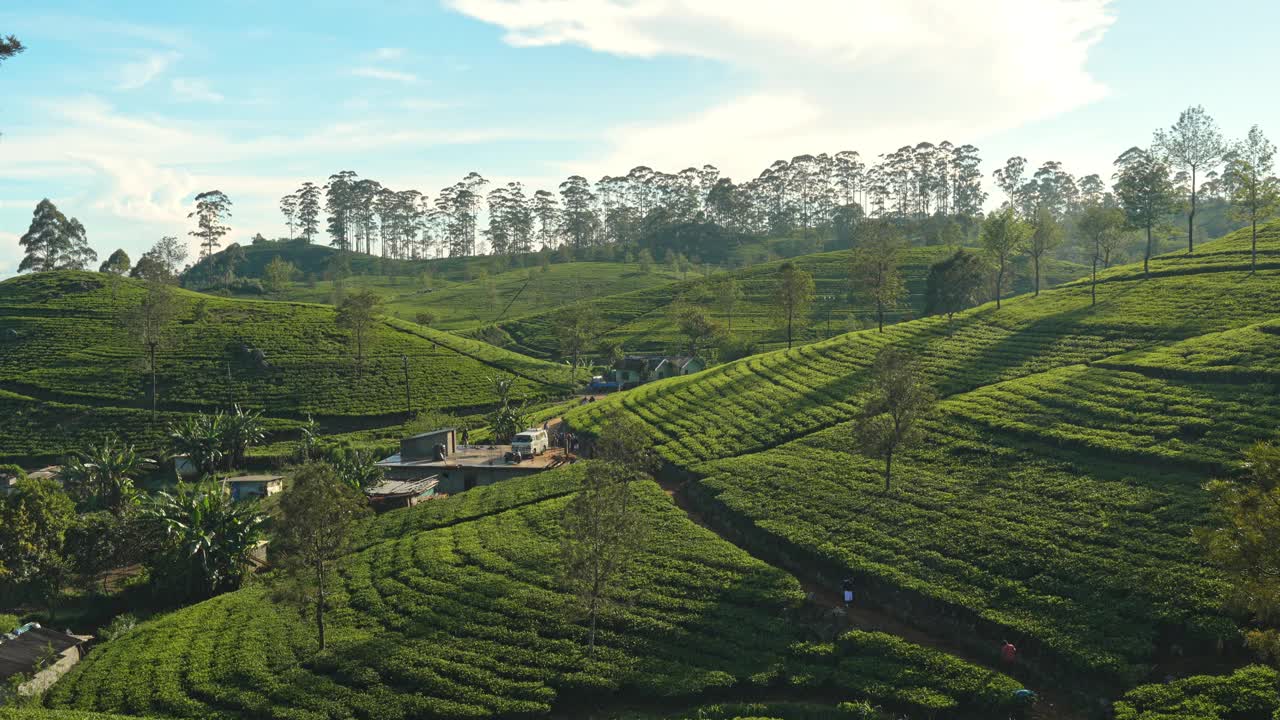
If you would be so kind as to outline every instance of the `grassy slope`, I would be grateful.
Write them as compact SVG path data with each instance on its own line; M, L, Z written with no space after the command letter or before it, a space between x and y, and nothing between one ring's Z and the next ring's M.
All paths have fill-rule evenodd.
M705 280L691 279L587 301L597 309L605 329L602 339L619 343L630 352L664 352L680 346L681 339L666 310L679 297L701 293ZM811 311L810 327L797 333L805 343L831 334L846 332L852 319L861 327L874 322L874 308L848 291L849 251L835 251L800 256L790 259L814 275L816 300ZM784 260L749 267L733 273L744 293L744 299L732 317L733 334L749 337L766 347L777 347L786 340L771 318L772 292L778 267ZM894 322L920 315L924 305L925 279L929 266L951 252L944 247L920 247L906 250L901 264L910 294L901 305L888 313L887 321ZM553 326L554 312L543 312L502 322L497 325L510 337L509 347L539 357L555 355L557 348ZM1080 277L1085 271L1084 267L1054 260L1047 264L1045 286ZM1025 273L1014 286L1019 290L1030 289ZM712 313L726 326L730 319L725 313Z
M469 329L499 320L505 309L507 318L539 313L569 302L640 290L675 280L677 275L660 267L643 274L635 264L604 262L575 262L509 270L483 278L460 279L374 276L355 276L344 281L345 289L368 288L385 298L388 312L406 319L415 319L419 313L430 312L434 317L431 327L449 331ZM294 282L274 299L323 303L333 302L333 281Z
M226 407L234 401L288 425L308 413L356 424L383 421L404 410L403 356L408 356L415 407L451 411L496 403L489 378L502 371L519 375L518 392L532 399L563 394L568 379L565 369L457 336L391 318L379 325L358 383L346 334L335 326L333 308L316 305L223 299L177 290L180 310L169 341L158 352L158 379L162 409L175 413ZM89 435L112 428L150 442L161 430L147 422L149 380L142 348L117 322L123 312L138 303L145 292L141 284L90 273L60 272L15 278L0 284L0 407L20 420L0 428L0 457L48 457L62 454ZM270 367L262 368L240 346L261 349Z
M1011 635L1029 652L1073 674L1113 681L1136 678L1158 650L1161 636L1192 648L1235 633L1216 605L1217 584L1189 533L1205 516L1204 480L1233 471L1240 448L1280 429L1280 390L1274 370L1280 344L1272 319L1280 315L1280 226L1273 224L1261 240L1263 271L1248 273L1248 234L1239 233L1206 245L1192 259L1178 254L1155 259L1150 281L1129 266L1105 272L1097 307L1090 307L1088 284L1078 283L965 313L952 323L933 318L848 335L788 352L757 356L691 377L655 383L569 414L570 421L587 428L617 404L647 422L660 452L699 478L695 492L707 508L746 530L761 546L779 545L827 570L857 574L899 612L911 597L922 607L948 608L987 633ZM897 462L897 490L883 495L878 465L850 450L871 361L887 343L910 349L946 398L926 427L929 440Z
M293 609L275 603L269 586L250 587L161 617L97 649L50 692L53 707L175 717L272 718L545 716L550 710L672 698L697 698L709 690L732 686L809 697L823 689L907 708L989 708L1007 702L1016 685L1008 678L877 633L850 633L835 644L800 642L802 626L781 620L802 595L795 579L756 560L689 521L653 483L634 486L648 532L635 568L624 579L625 602L603 614L597 654L584 655L584 623L570 620L569 599L556 578L560 514L584 467L579 465L490 487L371 519L356 550L341 564L340 609L332 614L330 651L315 656L310 629Z

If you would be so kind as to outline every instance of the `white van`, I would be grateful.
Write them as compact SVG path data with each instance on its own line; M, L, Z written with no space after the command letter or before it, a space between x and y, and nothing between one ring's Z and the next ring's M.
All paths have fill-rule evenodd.
M525 457L530 457L542 454L549 448L548 432L540 427L523 431L514 436L511 443L512 453Z

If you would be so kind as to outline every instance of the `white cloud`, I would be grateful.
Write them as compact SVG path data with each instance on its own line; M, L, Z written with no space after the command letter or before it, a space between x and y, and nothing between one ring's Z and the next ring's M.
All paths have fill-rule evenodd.
M138 60L124 64L118 70L117 89L126 90L138 89L148 84L167 69L181 57L177 52L152 52Z
M405 56L406 50L402 48L385 47L376 49L369 54L369 58L374 62L378 62L396 60L400 59Z
M171 88L178 97L185 100L199 102L217 103L224 101L224 96L212 90L205 81L192 78L174 78L171 82Z
M349 73L355 76L375 79L401 82L407 84L416 83L418 80L417 76L411 73L372 66L360 66L351 70Z
M625 57L687 56L723 63L749 79L735 96L657 125L616 127L606 134L614 150L589 164L570 167L581 172L611 172L640 163L671 169L712 161L737 176L756 173L774 159L800 153L856 149L870 155L922 140L968 142L1097 101L1107 92L1086 70L1087 55L1112 21L1107 0L905 0L896 3L868 0L659 0L640 4L618 0L447 0L455 10L505 29L507 43L520 47L574 45Z
M18 242L20 235L13 233L0 231L0 279L16 273L23 252Z

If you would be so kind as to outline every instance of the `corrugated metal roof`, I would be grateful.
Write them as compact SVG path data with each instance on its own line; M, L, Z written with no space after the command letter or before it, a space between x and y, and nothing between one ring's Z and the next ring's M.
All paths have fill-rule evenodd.
M62 652L83 642L80 638L65 633L36 626L25 626L24 630L15 636L9 635L0 636L0 681L17 674L31 674L38 670L42 660L55 661Z

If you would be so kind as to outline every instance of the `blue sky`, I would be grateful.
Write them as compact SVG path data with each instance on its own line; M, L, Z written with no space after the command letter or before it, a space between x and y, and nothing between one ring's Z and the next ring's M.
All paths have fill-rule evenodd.
M0 5L0 33L17 35L30 49L0 68L0 279L16 271L21 236L42 196L82 220L100 257L121 246L134 257L164 234L186 236L191 199L199 191L220 188L234 200L233 240L285 233L276 202L300 183L348 168L393 187L433 192L470 172L552 190L565 175L579 171L592 179L643 163L669 171L709 162L744 180L778 157L854 149L869 157L918 140L972 142L981 148L988 174L1009 155L1061 160L1075 174L1109 173L1110 159L1172 121L1187 104L1204 104L1229 136L1242 136L1253 122L1280 136L1280 102L1265 89L1280 52L1265 33L1280 22L1279 4L1226 0L1207 5L1146 0L988 0L885 3L874 0L480 0L348 2L105 3L47 0Z

